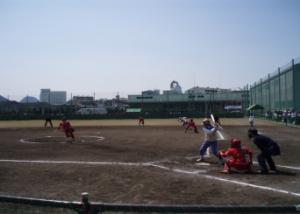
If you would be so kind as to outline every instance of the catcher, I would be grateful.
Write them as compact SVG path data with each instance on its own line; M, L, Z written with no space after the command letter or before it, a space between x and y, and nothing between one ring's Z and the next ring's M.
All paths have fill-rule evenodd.
M244 171L251 172L252 160L252 152L245 146L242 147L241 142L239 139L233 138L230 143L230 148L229 148L225 151L219 151L218 155L220 159L223 159L224 163L224 168L222 172L225 173L231 173L231 169L233 168L239 171Z
M59 125L58 130L62 130L65 134L66 138L67 138L71 137L74 142L75 138L74 133L73 135L74 130L71 125L69 121L65 120L67 119L65 118L64 117Z

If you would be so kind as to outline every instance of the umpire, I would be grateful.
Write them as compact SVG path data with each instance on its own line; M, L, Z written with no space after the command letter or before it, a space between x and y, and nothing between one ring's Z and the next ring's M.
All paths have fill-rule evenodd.
M271 170L276 172L277 170L274 162L271 156L280 155L280 148L277 143L270 138L266 136L260 135L256 129L249 129L248 132L248 137L251 139L261 152L257 157L257 159L261 169L260 173L263 174L268 174L269 172L266 162L266 160L268 164L270 169Z

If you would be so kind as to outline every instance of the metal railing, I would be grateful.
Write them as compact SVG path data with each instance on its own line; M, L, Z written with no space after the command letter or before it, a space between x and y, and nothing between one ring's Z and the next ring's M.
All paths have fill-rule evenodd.
M7 196L0 196L0 213L30 213L41 214L50 213L54 214L59 213L69 214L73 213L84 214L97 214L106 212L117 213L157 213L300 213L300 205L277 205L267 206L263 205L259 206L231 205L156 205L134 204L124 204L102 203L96 203L90 202L88 193L82 193L81 197L81 202L61 201L30 198Z

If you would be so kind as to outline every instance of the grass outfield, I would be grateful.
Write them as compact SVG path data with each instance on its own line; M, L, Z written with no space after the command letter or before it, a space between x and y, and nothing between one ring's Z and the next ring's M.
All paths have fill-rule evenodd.
M130 119L124 119L118 120L113 119L109 120L70 120L71 124L75 127L82 126L137 126L138 120ZM0 128L36 128L44 126L44 120L26 120L22 121L0 121ZM180 124L175 117L171 119L145 119L145 126L177 126ZM221 118L222 125L248 125L248 118ZM279 123L262 119L255 119L255 125L279 126L284 125L281 123ZM58 120L52 120L54 127L57 127L60 121ZM202 119L195 119L196 124L198 125L202 123Z

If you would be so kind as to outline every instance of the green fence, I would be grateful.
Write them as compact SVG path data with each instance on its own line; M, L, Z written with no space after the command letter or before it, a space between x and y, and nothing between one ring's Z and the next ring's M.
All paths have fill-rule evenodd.
M300 59L293 59L290 63L278 68L278 70L264 78L261 79L250 86L250 100L251 104L258 104L263 106L266 111L271 111L277 109L300 109L300 90Z
M51 118L61 120L64 116L68 119L73 120L93 120L97 119L101 120L102 119L136 119L140 117L141 115L145 118L154 119L159 119L176 118L180 117L201 118L206 117L210 115L210 113L206 115L204 112L188 112L190 111L182 112L169 112L165 111L167 112L151 112L131 113L123 112L111 114L101 115L76 115L74 114L56 115ZM40 115L1 115L0 113L0 120L44 120L45 118L44 116ZM230 112L226 113L218 114L219 117L228 118L239 118L244 116L245 115L241 112Z
M89 203L88 194L83 192L81 202L62 201L38 199L7 196L0 196L0 214L25 214L29 213L40 214L89 214L112 213L300 213L300 205L255 206L221 205L214 206L212 205L149 205L127 204L94 203L90 202Z

